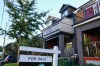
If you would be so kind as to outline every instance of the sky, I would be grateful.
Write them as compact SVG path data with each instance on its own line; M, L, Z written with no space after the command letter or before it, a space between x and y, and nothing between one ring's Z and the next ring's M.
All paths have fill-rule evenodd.
M62 5L65 4L69 4L77 8L85 3L89 1L90 0L36 0L36 6L38 9L38 10L42 12L43 11L48 11L49 9L49 11L48 15L55 16L55 17L59 17L60 19L60 15L59 11ZM4 30L6 25L6 21L8 23L10 23L8 22L9 18L7 17L9 17L6 11L7 8L5 7L4 13L3 16L3 22L2 20L3 6L4 6L3 1L4 0L0 0L0 28L1 26ZM10 37L6 37L6 41L5 45L11 42L14 42L16 40L10 39L8 38ZM0 36L0 46L3 46L4 38L4 36ZM8 28L9 27L9 24L8 24ZM6 29L8 30L10 29ZM1 24L1 22L2 22L2 23Z

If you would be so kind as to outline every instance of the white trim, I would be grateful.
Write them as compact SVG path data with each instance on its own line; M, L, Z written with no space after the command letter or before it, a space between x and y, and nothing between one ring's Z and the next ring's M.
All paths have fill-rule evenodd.
M100 0L98 3L98 8L100 13Z
M96 16L98 17L95 17L86 21L85 21L73 26L74 27L78 27L79 26L90 22L100 18L100 16Z
M86 10L90 8L94 6L92 5L88 7L84 10Z
M32 47L20 46L20 51L28 51L35 52L48 53L55 53L60 54L60 51L56 50L49 49L37 48Z
M91 64L100 65L100 61L95 61L97 60L93 61L95 60L86 60L87 65L88 64Z
M96 4L93 4L94 15L98 14L99 12L99 10L98 3L94 3Z

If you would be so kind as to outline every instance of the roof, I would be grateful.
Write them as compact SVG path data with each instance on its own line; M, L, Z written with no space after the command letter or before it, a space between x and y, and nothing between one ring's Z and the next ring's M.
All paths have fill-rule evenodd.
M94 4L95 0L89 0L89 1L85 3L79 7L78 6L77 10L76 10L72 13L77 13L77 11L81 10L79 9L84 9Z
M70 7L71 8L76 9L78 9L68 4L63 4L60 10L59 9L59 13L60 13L66 9Z
M60 18L54 16L50 16L50 14L47 19L48 20L59 20Z
M83 7L89 3L93 1L94 0L89 0L89 1L85 3L79 7L77 8L82 8Z

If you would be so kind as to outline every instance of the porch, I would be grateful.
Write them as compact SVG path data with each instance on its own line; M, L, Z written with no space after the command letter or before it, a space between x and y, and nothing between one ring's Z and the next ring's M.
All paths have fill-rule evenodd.
M74 36L70 35L69 36L65 34L58 34L58 35L48 38L46 41L45 47L49 49L52 49L54 45L55 46L59 46L58 47L61 52L60 57L69 57L73 56L75 51L74 52L73 44L72 46L73 41L72 37Z
M100 57L100 27L97 27L89 30L87 30L83 32L84 34L84 40L83 38L84 42L84 46L83 44L84 49L83 47L84 51L84 56L89 57Z
M91 63L96 65L100 65L100 27L95 27L97 28L90 29L83 32L84 36L83 37L84 42L83 43L83 51L84 59L85 63Z
M100 57L100 41L98 41L96 42L85 43L84 45L84 56L87 57Z
M45 39L52 36L57 34L61 32L63 32L70 35L70 34L73 35L74 33L74 28L72 27L73 23L72 19L70 18L64 17L64 18L57 21L54 21L56 22L52 24L43 30L43 38L45 38Z
M59 47L59 51L60 49L61 51L60 57L68 57L73 55L74 53L74 49L72 47L73 38L74 32L74 28L72 27L73 23L73 22L72 18L65 17L61 19L53 22L52 24L43 30L43 37L45 40L45 44L46 42L45 47L45 48L49 48L47 49L53 48L53 46L58 46ZM71 47L66 47L69 46ZM69 53L66 53L67 52Z

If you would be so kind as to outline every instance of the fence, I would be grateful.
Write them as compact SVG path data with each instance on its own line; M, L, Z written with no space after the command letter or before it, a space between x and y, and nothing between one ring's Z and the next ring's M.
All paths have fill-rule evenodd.
M70 57L74 55L74 48L65 48L64 53L65 57Z

